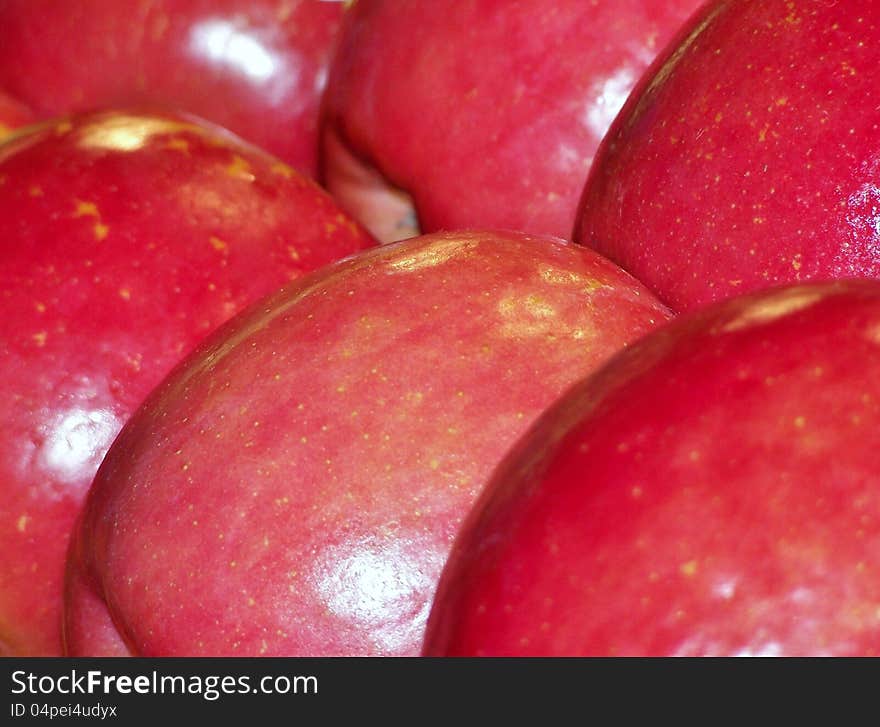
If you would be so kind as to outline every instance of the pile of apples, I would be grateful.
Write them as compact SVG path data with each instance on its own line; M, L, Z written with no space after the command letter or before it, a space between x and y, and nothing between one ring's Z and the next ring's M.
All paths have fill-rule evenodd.
M0 0L0 654L73 656L870 655L880 653L880 56L880 4L869 0L353 0Z

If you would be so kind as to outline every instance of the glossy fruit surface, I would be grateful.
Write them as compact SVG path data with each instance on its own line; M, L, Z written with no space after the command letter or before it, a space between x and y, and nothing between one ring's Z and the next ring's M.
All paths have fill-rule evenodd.
M585 192L576 240L600 250L639 278L676 309L683 310L774 284L843 277L880 277L880 127L875 96L880 77L880 4L867 0L843 2L717 0L707 5L689 25L687 36L642 83L616 121L599 152Z
M99 471L71 552L66 605L66 643L72 655L417 655L430 600L456 527L498 460L535 417L571 383L669 315L640 284L591 251L559 240L508 233L464 232L426 236L366 252L294 282L221 329L156 390L114 443Z
M12 130L29 122L33 119L33 114L25 105L16 99L0 90L0 141L12 132Z
M499 2L495 0L464 0L450 3L431 0L358 0L347 14L328 84L323 126L323 176L330 191L381 240L399 239L416 233L467 227L507 228L571 238L578 200L597 145L634 84L676 30L699 5L698 0L576 0Z
M368 236L347 219L321 189L286 165L216 127L176 114L120 111L67 117L22 130L0 147L0 422L0 628L0 652L36 655L60 653L61 585L68 532L101 458L125 420L146 394L198 340L249 302L304 272L372 244Z
M503 464L461 532L439 586L428 628L425 653L432 655L877 655L880 651L880 454L875 435L880 417L880 282L847 281L783 287L733 299L678 319L642 339L564 397L519 444Z
M27 103L43 117L99 108L147 104L165 106L193 113L228 128L310 175L316 170L318 106L330 58L344 10L343 2L316 0L152 0L148 2L124 0L3 0L0 4L0 86Z

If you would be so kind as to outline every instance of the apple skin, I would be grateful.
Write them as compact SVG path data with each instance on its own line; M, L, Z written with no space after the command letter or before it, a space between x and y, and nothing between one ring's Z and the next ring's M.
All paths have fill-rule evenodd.
M381 0L358 0L345 17L324 100L322 123L322 181L340 202L381 240L403 239L416 233L472 227L512 229L571 238L579 198L596 148L627 94L668 39L699 5L699 0L608 0L602 2L525 0L511 4L484 0L454 2Z
M0 5L3 41L0 45L0 86L32 107L42 117L100 108L149 104L180 109L226 127L313 177L316 172L318 108L329 62L344 11L344 3L315 0L153 0L148 3L117 0L80 0L71 3L54 0L4 0Z
M25 125L33 120L34 116L30 109L24 104L16 99L0 90L0 142L16 128Z
M434 588L458 524L505 450L565 388L628 343L670 317L642 285L593 252L558 239L497 232L466 231L425 236L364 252L294 282L222 328L157 388L119 436L101 466L75 534L68 563L65 634L68 655L417 656Z
M302 273L374 244L314 182L223 130L184 115L140 111L114 111L67 117L23 129L0 147L0 383L0 422L0 553L0 654L60 655L62 584L69 531L102 457L120 427L149 391L196 342L247 304Z
M708 4L641 82L612 126L597 155L584 192L575 239L602 252L638 277L676 310L687 310L724 298L777 284L852 277L880 278L878 210L880 201L880 125L874 100L880 79L880 4L867 0L840 3L725 0Z
M438 587L422 653L431 656L495 655L590 656L877 655L880 651L880 454L875 435L880 419L880 282L859 280L790 285L727 300L678 318L630 347L563 397L512 450L461 530Z

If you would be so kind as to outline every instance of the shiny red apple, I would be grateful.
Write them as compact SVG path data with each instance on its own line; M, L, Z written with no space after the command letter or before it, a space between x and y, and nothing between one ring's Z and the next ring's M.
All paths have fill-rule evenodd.
M65 628L67 652L72 655L417 655L435 584L457 526L498 460L535 417L571 384L628 343L668 318L668 312L636 281L588 249L558 240L511 233L461 232L430 235L368 251L296 281L225 326L158 387L114 443L100 469L72 545L68 569Z
M43 117L95 108L149 103L186 110L226 127L291 164L304 173L314 174L317 162L317 114L329 62L345 7L342 1L310 0L95 0L4 0L0 5L0 86L22 99Z
M510 228L571 238L577 203L597 145L634 84L674 32L698 6L701 0L576 0L500 2L493 0L438 2L434 0L357 0L345 18L326 93L323 123L323 180L336 197L382 240L402 239L415 233L466 227Z
M61 653L60 617L64 560L69 530L102 457L120 427L148 392L198 340L247 304L299 274L371 245L370 238L345 216L325 192L286 165L216 127L179 114L118 111L67 117L23 130L0 147L0 422L0 637L0 654L49 655Z
M433 604L424 651L426 655L659 656L807 655L880 655L880 453L876 433L880 424L880 282L840 281L795 285L735 298L681 317L639 341L571 391L525 436L499 469L457 540Z
M584 195L576 239L603 252L638 277L675 308L683 310L774 284L847 277L880 277L880 127L876 94L880 78L880 4L871 0L788 2L782 1L717 0L708 4L690 23L678 47L672 47L635 92L615 122L597 156Z
M31 111L21 102L0 90L0 142L16 128L22 126L32 121L34 117Z

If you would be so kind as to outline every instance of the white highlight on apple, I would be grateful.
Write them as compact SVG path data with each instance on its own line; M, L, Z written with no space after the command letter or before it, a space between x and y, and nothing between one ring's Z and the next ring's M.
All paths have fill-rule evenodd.
M872 182L868 182L849 197L847 205L848 212L847 222L853 233L853 239L856 241L870 238L868 245L877 258L876 254L880 248L880 186Z
M244 30L237 28L228 20L205 20L197 25L191 30L190 41L190 48L198 55L229 66L256 81L268 81L277 70L272 52L260 43L258 39Z
M142 149L157 135L174 133L182 131L191 131L197 127L169 119L155 118L130 114L116 113L108 116L101 115L95 121L84 125L77 130L77 145L82 149L103 150L121 152L133 152Z
M40 466L50 472L58 479L64 481L77 481L94 472L95 466L104 455L123 424L112 412L106 409L92 410L75 406L59 416L52 425L47 428L44 441L38 452Z
M728 332L745 329L773 322L787 316L806 309L821 301L829 294L829 290L824 287L817 289L805 289L796 287L791 289L785 289L773 294L766 295L759 301L751 304L741 310L737 316L722 326L721 331Z
M609 76L595 85L593 94L583 117L583 122L598 138L602 138L623 106L633 87L637 76L630 67L620 67Z
M422 553L426 545L417 543L410 546L414 552L407 552L406 544L394 538L387 542L370 538L326 548L320 560L328 567L316 585L331 612L337 616L361 624L373 622L376 626L370 631L379 650L391 652L413 641L413 636L424 631L430 607L430 595L434 586L434 578L422 571L418 564L425 557L417 558L415 552ZM418 601L413 595L423 593L428 595L416 618L411 618L406 605Z

